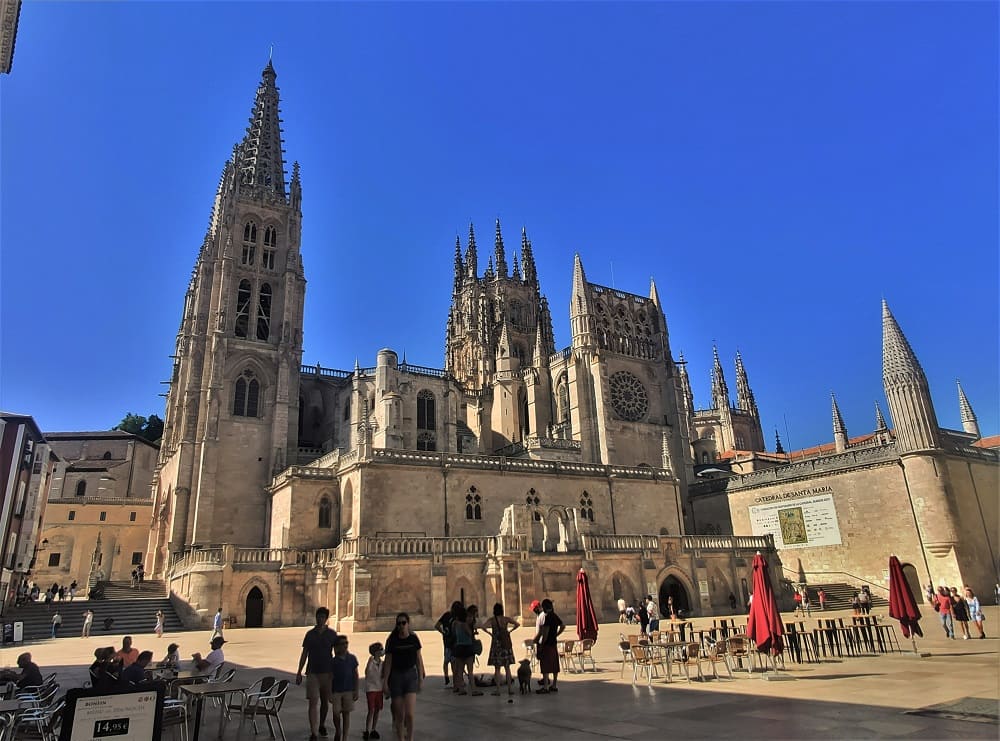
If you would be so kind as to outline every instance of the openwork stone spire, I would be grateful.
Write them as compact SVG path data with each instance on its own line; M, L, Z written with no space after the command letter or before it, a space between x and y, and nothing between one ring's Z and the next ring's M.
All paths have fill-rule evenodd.
M737 405L741 410L749 413L758 416L758 410L753 393L750 387L747 374L742 359L741 354L737 350L736 361Z
M714 357L712 375L712 400L713 408L720 409L728 409L730 405L730 401L728 389L716 346L713 346L713 355Z
M496 272L497 277L505 280L508 276L508 270L503 240L501 230L500 218L496 219L495 240L495 250Z
M278 89L275 83L277 74L269 60L263 71L246 135L238 148L236 165L241 185L264 189L284 197L286 192L283 164L282 138Z
M970 434L974 434L977 438L981 436L980 430L976 416L961 385L960 381L956 379L959 401L961 420L964 431Z
M880 407L877 401L875 402L876 420L876 431L881 432L886 431L888 428L884 417Z
M882 303L883 337L883 383L894 427L898 449L903 452L939 448L939 428L926 377L918 360L884 299Z

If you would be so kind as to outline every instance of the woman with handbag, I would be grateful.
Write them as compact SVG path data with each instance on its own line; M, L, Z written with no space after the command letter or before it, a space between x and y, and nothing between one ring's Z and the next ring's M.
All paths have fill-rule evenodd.
M986 639L983 623L984 619L981 605L972 588L967 586L965 589L965 599L971 619L977 627L980 639Z

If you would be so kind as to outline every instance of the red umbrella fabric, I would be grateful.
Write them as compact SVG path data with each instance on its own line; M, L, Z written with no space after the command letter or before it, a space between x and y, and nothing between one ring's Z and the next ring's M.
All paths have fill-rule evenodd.
M578 573L577 578L576 613L576 624L577 634L580 640L590 639L596 641L598 633L598 623L591 595L588 578L585 570L581 568Z
M752 578L753 590L747 626L747 634L755 643L758 651L776 655L783 652L783 623L776 603L769 576L769 570L767 562L759 552L754 557Z
M923 637L919 622L921 615L909 584L904 575L900 561L895 555L891 555L889 561L889 616L899 621L902 635L909 638L911 634Z

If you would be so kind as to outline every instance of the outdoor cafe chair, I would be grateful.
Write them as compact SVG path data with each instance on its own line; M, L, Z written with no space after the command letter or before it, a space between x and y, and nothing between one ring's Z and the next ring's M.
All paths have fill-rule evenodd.
M522 642L526 652L526 657L530 662L533 669L537 669L538 662L536 652L536 645L534 639L526 639Z
M619 648L622 655L622 664L620 673L620 677L623 677L625 665L634 663L632 651L632 646L629 641L625 638L624 634L620 634Z
M728 641L725 639L720 639L710 646L704 654L704 659L711 665L714 677L718 680L719 676L716 668L717 664L722 663L726 669L730 679L734 679L731 668L728 653Z
M581 671L585 671L585 664L589 661L594 671L597 671L596 663L592 654L592 648L595 642L593 639L585 639L576 643L575 650L577 661L580 667Z
M26 691L18 693L15 698L23 708L44 708L49 706L55 702L59 688L58 684L47 685L43 684L30 691Z
M19 740L59 741L62 719L65 702L61 700L46 708L34 708L18 713L15 720L13 738Z
M701 662L700 645L694 642L690 642L683 651L675 653L671 659L671 663L677 665L683 669L688 682L691 682L690 671L690 667L695 666L700 680L704 680L704 676L701 668Z
M563 640L557 642L557 651L560 661L561 668L568 671L576 671L576 658L574 654L574 640Z
M282 741L287 741L280 719L280 712L287 693L288 680L282 679L275 683L269 692L258 701L253 707L253 711L250 717L254 732L257 733L256 720L257 716L262 716L267 723L272 739L275 736L271 718L275 719Z
M749 651L747 648L747 639L745 636L731 635L727 642L727 653L731 658L742 666L745 660L748 674L751 674L753 670L754 655L755 651Z
M241 717L241 724L243 718L252 713L253 706L259 703L263 697L267 696L276 682L276 677L268 675L260 678L251 685L243 694L242 700L238 703L230 701L225 707L227 718L231 718L231 714L236 711Z
M656 665L653 661L653 649L648 646L642 645L636 645L631 648L631 652L633 661L633 678L632 683L635 684L640 672L646 672L648 682L650 685L654 673L656 673Z
M188 737L188 710L186 702L182 700L171 698L165 698L162 719L162 727L171 727L175 729L175 739L176 737L176 730L179 729L181 741L187 741Z

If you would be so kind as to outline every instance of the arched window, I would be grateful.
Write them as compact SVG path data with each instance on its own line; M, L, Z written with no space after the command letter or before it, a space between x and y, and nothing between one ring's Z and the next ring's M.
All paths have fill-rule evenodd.
M524 440L530 433L529 409L527 396L524 389L520 389L518 398L520 422L521 439Z
M237 299L235 331L236 337L246 338L248 334L249 310L251 299L251 285L249 280L243 279L239 285Z
M75 494L77 497L81 497L85 496L86 492L86 481L82 480L76 484Z
M261 285L259 295L257 316L256 339L266 341L269 337L272 292L269 284L265 283Z
M242 264L247 265L253 265L255 260L256 245L257 239L257 225L253 222L247 222L244 229L242 252Z
M332 506L330 500L324 496L320 501L318 513L318 527L322 529L328 529L332 527Z
M540 498L535 490L531 487L526 497L526 504L536 509L540 504ZM534 514L534 521L541 521L541 515L536 511Z
M585 490L582 494L580 501L581 509L581 517L592 522L594 521L593 501L590 494Z
M482 520L482 499L476 488L473 485L469 490L466 497L466 520Z
M435 399L433 393L427 390L421 390L417 396L417 450L436 451L436 432Z
M258 417L260 385L253 372L249 369L244 371L236 381L234 390L233 416Z
M343 421L349 421L351 414L351 399L349 395L345 401L343 413Z
M265 230L263 243L265 247L274 247L276 244L276 229L272 226L268 226Z
M112 459L112 455L110 451L106 451L103 455L103 459L106 460L110 460Z

